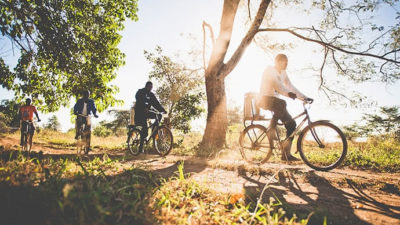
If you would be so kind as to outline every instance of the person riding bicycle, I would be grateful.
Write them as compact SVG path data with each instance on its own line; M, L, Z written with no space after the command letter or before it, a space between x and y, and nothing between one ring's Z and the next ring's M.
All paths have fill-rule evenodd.
M94 100L89 98L90 92L87 90L82 93L83 97L77 101L75 105L74 106L74 114L77 115L76 122L76 128L75 126L76 132L75 139L78 139L79 135L79 128L84 124L86 124L86 130L88 137L87 135L88 146L90 146L91 126L91 124L88 124L87 116L88 116L92 113L96 119L97 117L98 119L97 110L94 101ZM82 115L84 116L79 116Z
M143 147L144 141L148 135L148 130L147 119L154 119L158 116L158 121L162 120L161 119L161 115L156 115L155 113L149 111L151 107L153 107L160 112L166 113L166 111L159 102L155 95L151 91L153 87L152 82L148 81L144 88L138 90L135 96L136 100L135 111L135 118L134 116L135 125L142 126L141 133L140 141L139 150L143 152Z
M35 114L38 121L39 122L41 121L38 114L37 110L35 106L31 105L31 100L32 99L28 98L26 100L26 105L25 105L20 108L19 113L21 120L21 137L20 144L22 147L23 143L23 132L26 128L26 126L30 125L31 127L31 133L32 137L33 137L35 129L34 124L25 122L23 121L27 121L32 122L33 120L33 114Z
M297 98L306 102L311 102L314 100L306 96L293 86L287 75L286 70L288 63L288 57L284 54L278 54L275 58L275 62L274 66L268 66L263 73L259 97L257 102L257 106L266 110L270 110L274 113L270 124L270 128L275 128L278 120L281 120L286 129L286 137L288 138L294 131L296 127L296 122L288 112L286 107L287 105L285 100L279 98L279 94L293 99L293 100ZM293 161L300 160L290 154L293 137L287 140L283 145L281 160Z

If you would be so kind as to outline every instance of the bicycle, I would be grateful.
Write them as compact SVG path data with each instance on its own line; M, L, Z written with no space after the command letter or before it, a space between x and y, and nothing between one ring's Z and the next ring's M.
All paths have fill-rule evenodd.
M161 156L165 156L169 154L172 148L173 140L173 136L171 130L167 126L163 125L160 126L161 121L158 116L163 114L157 111L151 110L149 111L157 115L154 122L147 128L152 130L151 134L148 138L144 140L144 144L147 144L153 138L153 146L157 152ZM128 149L132 155L136 156L140 154L143 150L140 149L140 142L141 130L143 127L135 125L129 125L128 128L128 140L127 138Z
M77 116L78 118L76 119L84 120L80 122L80 125L77 130L77 154L83 154L81 153L88 154L90 150L90 123L91 117L88 115L78 114Z
M28 120L22 120L22 128L23 128L21 132L22 132L22 150L24 151L28 151L29 154L32 147L33 137L33 122Z
M278 127L271 127L267 128L260 124L254 124L254 118L251 122L251 125L245 127L239 138L240 150L243 158L250 163L259 164L267 162L272 155L275 148L275 141L279 150L283 150L283 143L290 138L294 137L300 131L297 141L297 150L300 154L301 159L310 167L316 170L323 171L331 170L339 166L345 158L347 153L347 141L342 131L336 126L327 120L311 121L308 111L312 102L303 102L304 111L293 118L297 119L304 116L303 120L291 135L287 138L281 141ZM303 129L299 131L307 120L308 125ZM277 126L282 126L282 123L277 123ZM253 113L253 118L256 116ZM252 106L252 113L254 112Z

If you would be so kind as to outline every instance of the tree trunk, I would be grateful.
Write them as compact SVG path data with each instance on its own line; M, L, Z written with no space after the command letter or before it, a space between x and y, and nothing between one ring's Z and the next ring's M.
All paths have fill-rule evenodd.
M271 0L261 0L257 14L250 28L240 44L229 61L224 65L224 61L230 42L233 28L234 20L239 4L239 0L225 0L224 2L219 35L213 48L205 73L205 79L208 108L207 122L201 145L203 147L210 149L219 149L223 147L226 142L226 134L228 122L227 119L227 109L224 79L236 66L248 45L250 44L258 30L264 18L266 10Z
M214 148L221 149L225 143L226 138L227 122L227 108L226 101L225 86L224 77L216 74L212 74L206 78L206 88L208 107L207 123L203 137L202 143L202 147L209 149Z

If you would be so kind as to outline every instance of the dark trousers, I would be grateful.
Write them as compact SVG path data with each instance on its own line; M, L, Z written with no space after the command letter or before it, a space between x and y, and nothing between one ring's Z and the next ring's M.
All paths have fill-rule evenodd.
M78 135L78 129L84 124L86 124L85 129L84 129L82 134L80 135L83 135L82 139L86 140L87 144L87 146L90 146L91 136L91 124L88 124L87 122L87 118L78 115L76 121L76 125L75 127L76 131L76 135Z
M28 130L28 126L31 126L30 132L32 137L34 135L35 127L33 124L34 123L29 123L22 121L21 124L21 130L20 130L21 132L20 145L22 145L24 136L24 132L27 128Z
M147 138L148 134L148 130L147 119L154 119L157 117L158 117L158 121L160 121L162 117L162 115L158 114L158 115L152 112L148 112L150 113L146 113L139 119L135 119L135 125L140 126L142 127L140 135L140 144L139 149L142 150L143 148L144 140Z
M262 96L257 103L258 107L262 108L266 110L269 110L273 112L273 117L271 121L270 127L275 127L278 120L281 120L284 125L286 129L286 137L289 137L294 131L296 127L296 122L288 112L286 107L287 105L285 101L281 99L275 97L269 96Z

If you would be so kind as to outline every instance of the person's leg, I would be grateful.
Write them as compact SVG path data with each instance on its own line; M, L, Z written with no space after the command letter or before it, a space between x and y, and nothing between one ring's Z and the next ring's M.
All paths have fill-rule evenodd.
M85 130L86 140L87 146L90 150L91 142L91 124L86 124L86 132Z
M275 98L274 101L273 108L274 116L276 115L277 118L283 122L286 129L286 136L287 140L284 144L282 151L282 159L285 160L296 160L296 158L292 156L290 152L292 143L293 141L293 137L289 138L290 136L294 131L296 127L296 123L287 110L286 106L286 102L283 100Z
M80 118L82 117L78 116L77 117L75 123L75 133L76 131L75 139L78 139L79 133L79 128L81 125L81 120Z
M31 132L29 133L31 133L29 141L29 144L32 146L33 137L35 132L35 127L33 123L29 125L31 126Z
M26 124L26 123L22 121L21 123L21 127L20 132L21 132L20 145L22 146L23 145L24 133L25 128Z
M139 151L144 152L143 149L144 142L148 135L148 130L147 121L145 121L140 125L142 128L140 132L140 140Z

